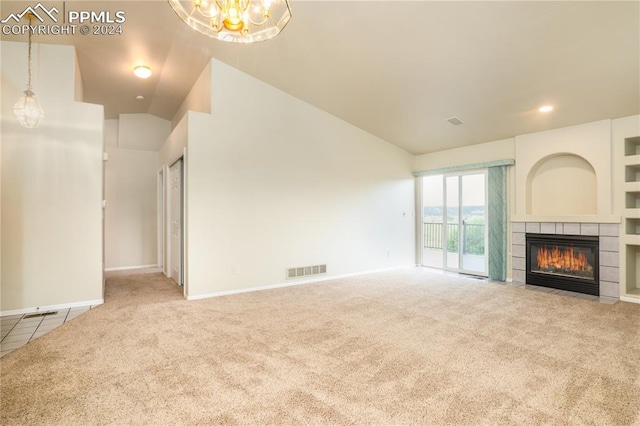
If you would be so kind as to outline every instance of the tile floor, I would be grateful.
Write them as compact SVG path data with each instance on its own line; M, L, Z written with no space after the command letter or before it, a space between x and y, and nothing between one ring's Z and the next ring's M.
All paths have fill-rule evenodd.
M551 294L556 294L567 297L576 298L584 300L595 301L605 304L612 304L617 303L618 299L608 297L600 296L600 297L592 295L585 294L562 290L545 287L534 285L527 284L523 287L528 290L535 291L543 292Z
M0 317L0 357L1 357L13 351L19 347L37 338L98 305L79 307L56 310L56 314L28 318L31 314L24 314ZM162 268L140 268L140 269L117 271L111 271L106 273L107 277L111 275L124 275L162 272Z
M618 298L591 295L568 291L535 285L525 284L515 285L516 288L522 288L531 291L537 291L552 294L556 294L561 296L597 302L605 304L614 304L618 302ZM428 267L421 267L424 269L432 273L443 275L457 276L463 278L490 283L506 285L514 285L511 283L493 280L488 278L456 273Z
M86 306L84 307L69 308L57 310L53 313L43 312L38 316L32 316L35 314L23 314L0 317L0 358L23 345L45 334L68 321L90 310L94 306Z

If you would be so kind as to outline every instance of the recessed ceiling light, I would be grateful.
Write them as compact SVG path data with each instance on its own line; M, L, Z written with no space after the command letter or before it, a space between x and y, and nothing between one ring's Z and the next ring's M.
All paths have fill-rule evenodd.
M549 112L553 110L553 107L549 105L547 105L539 108L539 111L544 113Z
M151 69L147 66L136 66L134 69L134 74L138 77L142 79L145 79L150 77L152 73Z
M143 100L144 100L144 96L140 95L136 96L136 99L140 101Z

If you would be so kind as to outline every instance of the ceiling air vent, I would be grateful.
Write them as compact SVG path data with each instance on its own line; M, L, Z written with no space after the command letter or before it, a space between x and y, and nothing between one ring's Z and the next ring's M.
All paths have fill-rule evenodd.
M323 264L321 265L315 265L302 267L288 268L287 271L287 279L292 279L299 278L307 276L326 274L327 270L327 264Z
M464 122L457 117L453 117L448 119L447 120L447 121L454 125L460 125Z

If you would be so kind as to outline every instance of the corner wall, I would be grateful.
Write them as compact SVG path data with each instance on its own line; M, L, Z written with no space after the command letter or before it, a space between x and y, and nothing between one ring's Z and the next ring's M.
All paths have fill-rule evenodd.
M106 120L106 152L109 158L105 163L105 198L107 202L105 212L105 269L109 270L128 269L158 265L158 199L157 195L158 175L158 151L168 137L170 129L170 122L148 114L121 114L118 120Z
M188 294L190 298L269 285L285 283L287 268L327 263L329 276L415 264L414 181L411 174L414 159L412 155L318 109L214 59L212 65L212 115L188 112L188 141L187 258Z
M204 68L204 69L192 87L190 91L174 116L172 122L172 128L175 128L185 116L188 111L200 112L210 114L211 110L211 62Z
M11 108L26 86L27 64L27 44L2 41L0 45L2 53L1 141L2 253L1 297L0 308L3 314L62 305L95 304L102 302L102 192L103 106L76 102L75 50L71 46L33 44L33 88L46 114L42 124L36 129L23 129L15 119Z
M429 170L475 164L515 158L515 138L506 139L463 147L440 151L416 156L414 170L416 171Z

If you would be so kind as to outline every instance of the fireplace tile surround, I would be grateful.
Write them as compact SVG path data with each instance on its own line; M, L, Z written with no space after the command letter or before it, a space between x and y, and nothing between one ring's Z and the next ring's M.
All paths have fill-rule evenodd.
M599 252L600 274L599 286L600 296L619 299L620 295L619 246L619 224L613 223L576 223L554 222L512 222L512 281L514 286L521 286L526 284L526 245L525 233L536 234L569 235L599 236Z

